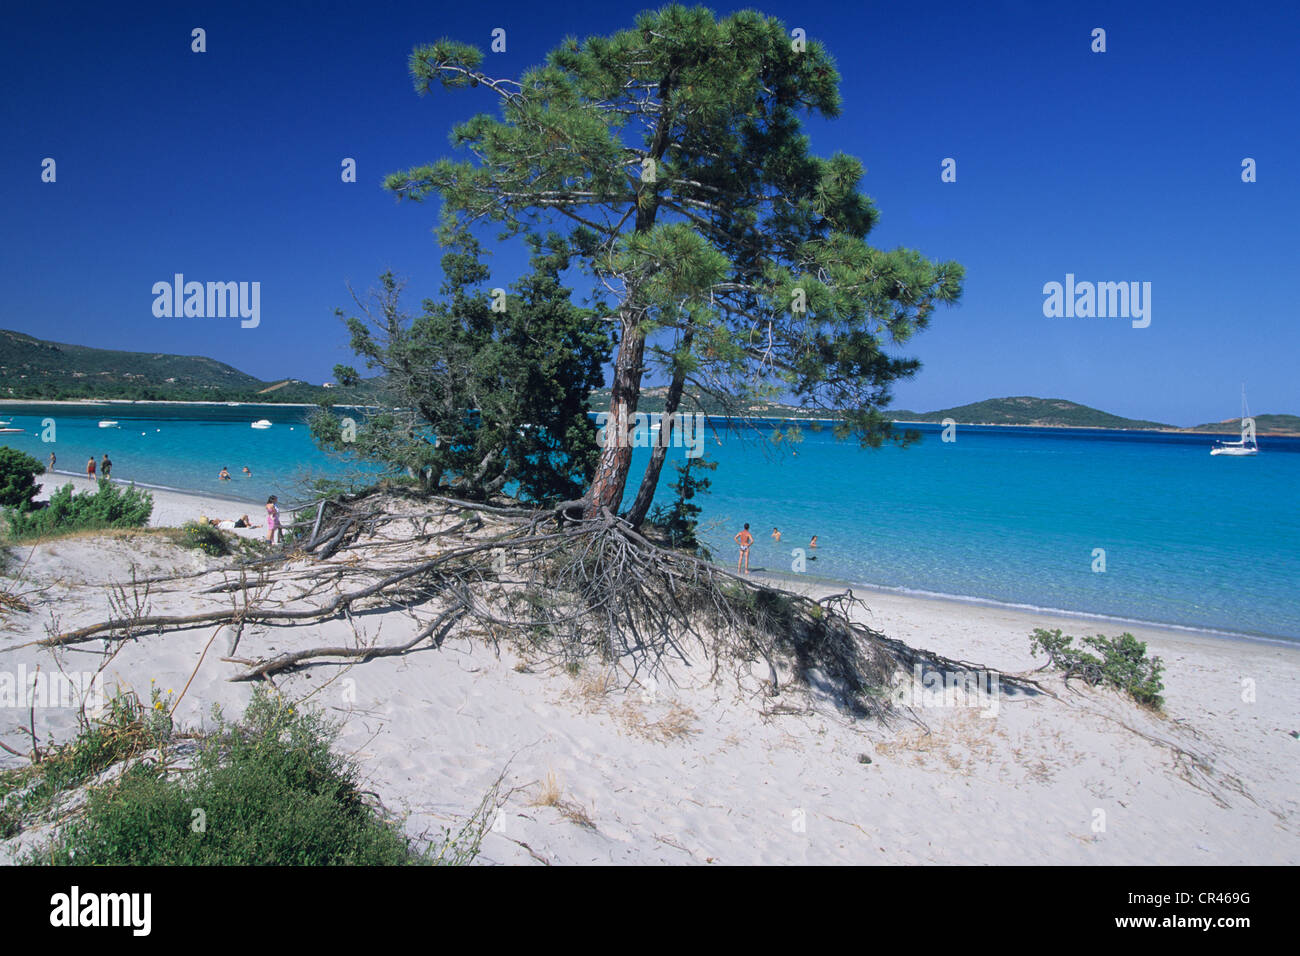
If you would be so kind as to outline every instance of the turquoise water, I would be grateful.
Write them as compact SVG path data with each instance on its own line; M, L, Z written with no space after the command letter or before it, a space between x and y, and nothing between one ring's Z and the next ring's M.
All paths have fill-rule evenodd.
M306 421L311 408L291 406L172 405L142 403L134 405L0 405L0 418L26 430L24 434L0 435L0 441L46 462L52 450L57 456L56 471L84 474L87 460L92 454L98 462L106 452L113 463L113 477L155 486L198 491L263 503L271 493L287 499L300 492L305 474L337 474L340 463L318 449L311 440ZM56 442L42 442L45 419L53 419ZM274 423L269 430L252 429L251 423L262 418ZM117 420L118 427L99 428L100 420ZM224 466L233 478L226 482L217 477ZM243 476L243 467L249 467L252 477Z
M765 452L754 440L724 432L707 440L705 452L719 462L710 493L702 497L704 538L724 561L734 561L732 537L747 520L756 538L750 567L791 573L796 546L807 551L806 573L843 581L1259 636L1300 640L1300 511L1300 439L1262 438L1260 456L1240 459L1209 456L1210 437L1148 436L1049 429L960 428L948 444L931 428L917 446L870 451L807 430L794 455ZM304 423L306 410L280 407L6 406L0 414L28 432L0 439L43 460L55 449L60 470L83 471L87 455L110 453L115 477L264 501L270 492L292 497L302 472L333 473L340 466L313 446ZM682 449L673 448L656 499L664 502ZM40 442L41 418L55 418L57 443ZM1094 571L1094 548L1105 550L1105 572ZM259 417L275 422L270 430L254 431L248 424ZM215 478L223 464L237 477L229 483ZM648 452L634 454L634 483ZM98 429L102 418L118 419L120 428ZM779 547L769 537L774 524L784 533ZM806 550L812 534L819 535L819 549ZM244 464L254 472L250 480L238 476Z

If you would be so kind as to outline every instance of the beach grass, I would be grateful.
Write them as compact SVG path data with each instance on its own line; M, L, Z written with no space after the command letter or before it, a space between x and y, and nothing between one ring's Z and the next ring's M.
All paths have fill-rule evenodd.
M40 865L390 865L470 863L477 854L491 801L486 801L460 832L423 846L405 835L400 822L365 798L355 763L333 750L338 728L324 718L258 689L240 721L229 724L216 712L217 730L200 734L175 734L164 697L155 690L148 705L128 692L109 701L107 718L89 724L75 740L38 757L30 766L0 773L0 838L9 836L54 814L58 832L46 843L30 851L23 862Z

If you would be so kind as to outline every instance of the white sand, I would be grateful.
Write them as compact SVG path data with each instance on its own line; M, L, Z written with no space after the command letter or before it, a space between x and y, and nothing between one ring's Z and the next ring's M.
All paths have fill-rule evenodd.
M678 686L626 687L626 676L606 687L595 669L574 676L522 662L514 653L455 635L441 647L349 666L327 663L277 680L280 690L344 722L340 747L360 760L367 786L407 817L410 834L434 833L470 813L500 774L508 798L479 860L491 863L633 863L1294 864L1300 861L1297 793L1300 717L1300 649L1132 627L1167 664L1165 715L1151 714L1110 690L1065 689L1055 677L1038 675L1056 695L1002 695L993 718L968 707L920 707L917 722L901 719L891 726L852 720L790 691L778 698L747 696L730 677L712 684L705 667L677 668ZM54 667L54 653L22 644L42 638L53 621L62 631L106 617L108 582L190 568L197 577L150 593L153 614L221 608L222 596L194 597L196 589L223 579L211 561L147 535L55 541L29 557L24 576L45 589L28 597L34 609L0 622L0 673ZM871 625L916 646L1014 673L1037 666L1027 647L1033 627L1060 627L1079 635L1121 628L996 608L861 591L871 608ZM241 667L226 661L231 633L205 628L128 641L109 667L112 679L147 695L151 677L177 695L195 674L176 715L183 724L199 725L214 703L237 715L250 695L250 685L226 680ZM307 627L248 627L235 657L356 640L344 622ZM355 616L359 637L388 645L409 636L418 625L402 612ZM66 740L74 724L68 708L46 708L36 712L36 733ZM157 520L180 520L220 503L158 495ZM0 708L0 741L25 750L27 712ZM65 668L94 668L100 641L61 652ZM549 777L561 791L555 806L532 806ZM0 767L17 762L0 750Z

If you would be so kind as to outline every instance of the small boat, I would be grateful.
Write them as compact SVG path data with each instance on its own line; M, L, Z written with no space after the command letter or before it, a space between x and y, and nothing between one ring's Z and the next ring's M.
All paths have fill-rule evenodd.
M0 434L8 434L23 433L24 429L20 428L6 427L0 427Z
M115 420L103 420L98 422L98 427L103 428L119 427L119 422Z
M1255 432L1255 422L1249 415L1244 383L1242 389L1241 440L1235 442L1221 441L1216 441L1210 452L1212 456L1227 456L1238 457L1253 456L1258 454L1258 447Z
M251 427L255 429L267 429L272 427L272 422L265 419L251 422Z

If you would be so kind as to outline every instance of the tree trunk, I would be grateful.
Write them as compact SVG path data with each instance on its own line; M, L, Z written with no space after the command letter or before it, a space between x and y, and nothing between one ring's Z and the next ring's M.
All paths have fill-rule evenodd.
M670 417L678 410L685 383L685 370L675 367L666 398L664 413L661 423L658 439L655 443L640 486L632 505L625 516L634 528L639 528L644 521L650 509L667 453L672 419ZM693 332L688 329L683 338L682 347L689 351Z
M605 430L605 440L589 492L586 497L585 518L600 517L602 507L616 513L622 498L632 458L632 449L627 431L637 407L640 395L645 337L633 315L625 315L615 368L609 410Z
M630 423L638 405L643 369L645 335L640 326L641 311L627 306L627 302L637 300L630 294L622 313L622 329L611 394L609 423L618 415L617 434L606 424L606 440L586 500L584 518L599 517L603 508L608 508L611 514L616 514L622 498L631 463L632 449L625 427ZM656 162L661 161L669 143L673 117L668 104L679 71L675 69L660 81L659 94L662 106L655 135L646 156ZM648 201L643 202L642 186L637 188L635 233L645 233L654 227L658 208L658 197L652 190Z

